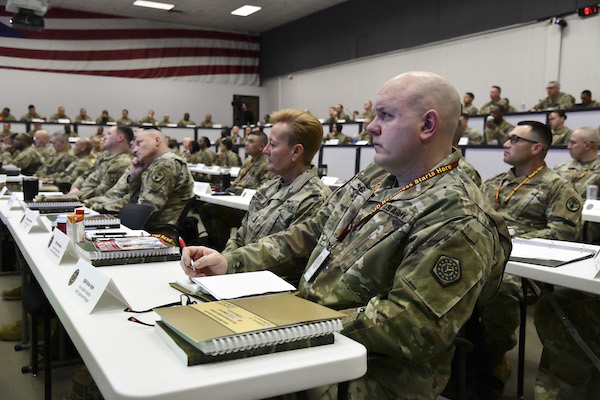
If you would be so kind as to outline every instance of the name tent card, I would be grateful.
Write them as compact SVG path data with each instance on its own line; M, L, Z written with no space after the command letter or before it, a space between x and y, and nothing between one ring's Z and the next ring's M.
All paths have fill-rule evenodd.
M7 209L11 210L15 209L21 209L22 207L21 202L19 201L17 193L12 193L7 205Z
M320 178L324 184L329 186L330 185L337 185L341 183L341 182L338 177L326 176L324 176Z
M55 260L60 265L64 261L67 254L71 255L73 258L78 259L75 255L76 251L69 237L59 229L55 228L49 243L48 242L48 247L51 258Z
M252 189L244 189L242 193L241 192L241 197L247 199L251 199L254 195L256 192L256 190Z
M25 212L21 221L21 224L26 233L30 233L31 232L33 227L38 225L38 223L39 211L35 211L27 208Z
M212 190L210 184L207 182L194 182L194 186L193 188L194 194L198 195L205 194L211 194Z
M89 314L93 311L104 294L108 293L115 297L127 306L130 306L111 278L106 275L87 261L80 259L77 263L67 283L67 290L72 300L84 311Z

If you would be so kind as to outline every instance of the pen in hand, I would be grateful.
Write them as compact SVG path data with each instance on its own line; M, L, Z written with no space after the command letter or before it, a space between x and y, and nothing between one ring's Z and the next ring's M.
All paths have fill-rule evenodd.
M186 245L184 241L180 236L179 239L179 243L182 250L186 247ZM196 270L193 264L193 260L190 260L190 263L189 268L193 270L194 271Z

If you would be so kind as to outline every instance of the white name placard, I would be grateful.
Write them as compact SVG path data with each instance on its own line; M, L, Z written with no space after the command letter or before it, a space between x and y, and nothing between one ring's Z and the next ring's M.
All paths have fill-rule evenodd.
M30 233L31 232L33 227L38 225L38 223L39 211L26 208L25 211L24 215L21 221L21 224L26 233Z
M241 197L244 198L251 199L254 195L256 192L256 190L252 189L244 189L242 193L241 192Z
M21 204L18 198L17 193L12 193L7 205L7 208L10 210L14 209L18 209L22 208Z
M106 275L87 261L80 259L77 263L68 281L68 291L72 300L88 314L92 312L98 303L105 291L108 292L128 306L130 306L111 278Z
M341 183L341 182L338 177L324 176L320 178L325 185L336 185Z
M48 244L48 248L51 258L55 260L60 265L65 259L65 254L70 254L76 257L75 250L71 241L69 237L59 229L55 228L49 243Z
M212 190L210 184L207 182L194 182L194 186L193 188L194 194L198 195L205 194L211 194Z

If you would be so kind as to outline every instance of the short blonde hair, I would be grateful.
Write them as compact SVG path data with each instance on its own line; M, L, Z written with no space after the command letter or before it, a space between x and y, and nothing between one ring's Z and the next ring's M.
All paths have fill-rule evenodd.
M287 125L287 135L288 145L292 146L296 144L301 144L304 148L302 160L305 165L310 165L313 158L319 149L323 138L323 128L320 122L312 115L303 111L295 109L285 109L280 111L276 112L271 115L271 122L273 125L277 123L282 123Z

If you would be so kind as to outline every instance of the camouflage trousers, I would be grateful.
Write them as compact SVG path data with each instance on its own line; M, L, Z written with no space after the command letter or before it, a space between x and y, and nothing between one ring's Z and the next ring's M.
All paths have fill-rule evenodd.
M588 400L600 398L600 373L583 352L569 333L546 297L542 297L536 305L534 320L538 335L543 344L543 350L538 373L535 390L535 400ZM585 342L596 355L600 358L600 338L598 332L598 328L600 321L600 296L588 294L569 289L558 289L550 295L555 299Z
M485 347L486 352L492 355L502 355L513 348L517 344L516 331L520 323L520 301L522 300L521 281L520 277L505 273L498 291L492 298L481 301L477 304L483 331Z

